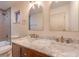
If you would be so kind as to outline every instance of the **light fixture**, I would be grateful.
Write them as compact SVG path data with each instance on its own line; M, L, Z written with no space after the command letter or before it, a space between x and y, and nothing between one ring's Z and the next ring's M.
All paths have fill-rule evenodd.
M39 6L37 7L39 8L42 4L42 2L40 1L29 1L30 8L31 6L34 10L35 9L35 5Z
M42 2L38 1L37 1L34 3L38 5L38 9L42 4Z

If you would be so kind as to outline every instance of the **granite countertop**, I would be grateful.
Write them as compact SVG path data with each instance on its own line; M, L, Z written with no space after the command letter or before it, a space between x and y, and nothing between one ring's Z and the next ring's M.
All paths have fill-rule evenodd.
M62 57L79 57L79 44L69 43L70 44L65 43L57 42L56 41L52 39L53 40L47 39L38 39L23 37L25 38L21 38L12 40L12 42L20 45L25 47L33 49L38 51L49 55L49 56Z

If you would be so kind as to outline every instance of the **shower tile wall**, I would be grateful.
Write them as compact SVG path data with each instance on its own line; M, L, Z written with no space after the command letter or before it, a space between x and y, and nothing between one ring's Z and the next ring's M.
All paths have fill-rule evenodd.
M10 42L11 36L11 8L8 8L6 11L5 18L4 16L5 20L4 22L5 24L5 28L6 32L5 32L8 37L7 36L7 40L9 40Z
M0 10L0 41L7 40L8 40L8 37L10 37L10 10L8 9L5 11Z
M4 24L4 18L3 11L0 10L0 40L4 39L5 37L5 30L4 27L5 29Z

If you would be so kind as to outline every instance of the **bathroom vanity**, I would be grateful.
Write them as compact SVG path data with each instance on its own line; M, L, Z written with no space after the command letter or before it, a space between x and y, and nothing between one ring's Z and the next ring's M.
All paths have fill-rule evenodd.
M12 45L13 49L12 47L12 56L15 57L47 57L49 56L41 52L36 51L36 50L25 47L14 43Z
M12 56L15 57L49 57L47 56L56 57L79 57L79 44L77 43L67 43L63 42L62 44L62 42L58 42L52 39L45 39L37 38L39 39L31 38L23 37L25 38L20 38L12 40Z

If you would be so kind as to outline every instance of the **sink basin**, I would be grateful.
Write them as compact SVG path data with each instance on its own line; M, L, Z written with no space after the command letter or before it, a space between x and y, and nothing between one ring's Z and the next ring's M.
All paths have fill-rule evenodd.
M53 40L44 39L40 39L38 40L32 41L32 44L35 46L39 46L40 48L40 46L44 47L49 46L51 45Z

